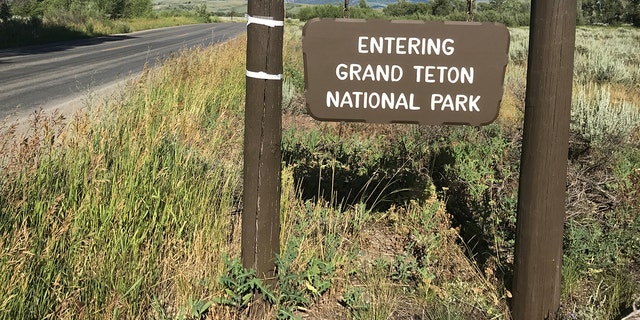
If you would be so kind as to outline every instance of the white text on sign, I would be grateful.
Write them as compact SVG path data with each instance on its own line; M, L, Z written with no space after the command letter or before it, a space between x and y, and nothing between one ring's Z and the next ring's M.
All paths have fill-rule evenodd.
M358 39L358 53L365 54L376 54L421 55L440 55L441 53L448 56L453 54L455 50L453 46L455 40L451 39L407 37L376 37L360 36Z

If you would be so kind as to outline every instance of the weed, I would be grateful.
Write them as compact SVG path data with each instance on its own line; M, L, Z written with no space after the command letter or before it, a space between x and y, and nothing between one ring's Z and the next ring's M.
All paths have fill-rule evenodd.
M369 310L371 306L368 302L363 301L363 292L361 288L355 287L351 287L345 292L339 302L342 306L349 310L351 316L357 319L363 319L363 314Z
M190 319L204 319L210 306L211 306L212 302L206 302L203 300L193 300L189 297L187 309L181 307L181 308L178 314L177 319L181 320Z
M520 149L518 137L496 125L490 125L483 128L456 128L452 130L446 144L440 144L438 153L434 160L434 171L440 174L434 181L437 187L446 190L447 208L454 216L454 223L460 224L462 235L473 250L473 255L482 265L488 258L496 257L498 264L509 264L512 260L515 229L515 217L517 200L518 156Z
M256 276L255 270L248 270L243 268L239 259L230 260L225 255L223 258L225 265L225 273L221 276L219 280L224 289L225 295L214 300L217 303L232 306L242 310L248 307L250 302L254 299L254 295L259 294L268 302L273 303L277 300L272 291Z

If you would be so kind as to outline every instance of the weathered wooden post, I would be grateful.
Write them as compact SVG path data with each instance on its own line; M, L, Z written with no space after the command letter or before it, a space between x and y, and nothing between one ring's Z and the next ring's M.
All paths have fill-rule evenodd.
M284 13L284 4L282 0L250 0L248 4L247 45L246 64L247 68L244 149L244 180L242 230L242 263L245 268L257 270L257 276L272 284L275 284L275 257L279 253L280 213L281 126L282 74L283 64L282 60Z
M565 206L568 145L575 37L576 11L576 0L540 1L533 0L532 5L523 139L518 206L513 293L512 315L514 320L533 319L555 319L559 308L563 233Z

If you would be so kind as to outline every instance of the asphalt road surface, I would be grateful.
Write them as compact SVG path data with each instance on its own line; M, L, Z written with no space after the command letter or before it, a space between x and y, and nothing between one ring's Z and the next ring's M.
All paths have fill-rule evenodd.
M78 100L92 92L103 90L140 73L146 64L152 66L174 53L195 46L206 46L222 42L235 37L246 30L246 25L242 23L217 23L192 25L144 31L126 34L100 37L83 40L20 48L0 50L0 119L24 116L40 108L47 109L55 108L70 101Z

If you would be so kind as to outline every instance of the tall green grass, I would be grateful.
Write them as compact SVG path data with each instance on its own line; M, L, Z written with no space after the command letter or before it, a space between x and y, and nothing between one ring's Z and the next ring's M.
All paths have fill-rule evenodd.
M193 299L204 299L211 296L222 268L221 253L235 251L235 223L239 208L238 199L241 192L241 115L243 96L243 40L236 40L219 47L183 52L158 70L149 70L138 80L130 84L131 91L122 99L94 107L70 120L68 130L61 130L58 119L39 114L34 120L27 138L22 139L10 131L5 133L6 139L13 142L5 146L2 175L0 229L0 288L0 319L48 318L148 318L169 312Z

